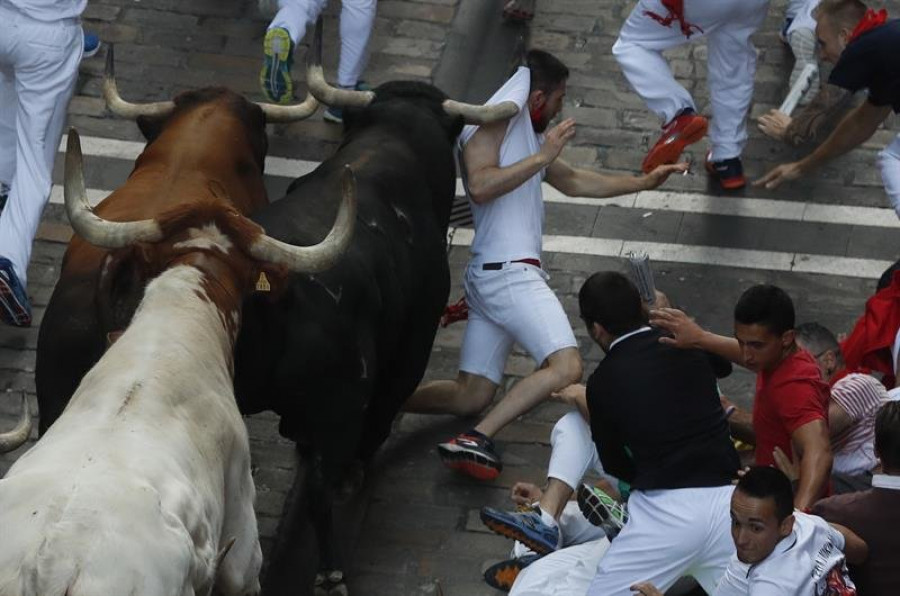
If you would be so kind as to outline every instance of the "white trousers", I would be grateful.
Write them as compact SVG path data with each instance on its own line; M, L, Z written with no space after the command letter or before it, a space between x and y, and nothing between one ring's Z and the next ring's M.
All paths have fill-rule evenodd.
M730 531L730 503L733 486L642 491L633 491L629 500L629 520L603 557L587 592L587 596L633 596L630 586L639 581L649 581L662 591L666 591L685 575L694 577L708 594L713 593L735 550Z
M692 0L685 3L685 20L702 28L703 32L692 35L692 40L706 35L708 43L708 84L711 102L712 120L709 133L713 162L740 156L747 139L746 118L752 96L756 62L756 50L750 38L763 22L766 15L769 0ZM612 51L632 87L664 124L673 119L678 112L687 107L697 108L690 94L676 79L661 52L688 42L676 20L668 28L644 13L649 11L665 17L668 13L659 0L639 0L623 26Z
M343 0L340 18L340 36L341 48L337 84L344 87L352 87L356 85L366 65L368 44L370 39L376 12L376 0ZM295 45L302 41L308 26L315 23L328 0L278 0L279 9L268 28L280 27L287 30Z
M886 193L891 205L900 218L900 133L892 142L879 153L878 162Z
M49 22L33 20L6 3L0 3L0 180L9 183L11 188L6 206L0 216L0 256L10 259L21 282L25 285L32 246L42 212L49 198L52 180L52 170L65 122L68 103L73 93L83 49L83 32L78 18Z

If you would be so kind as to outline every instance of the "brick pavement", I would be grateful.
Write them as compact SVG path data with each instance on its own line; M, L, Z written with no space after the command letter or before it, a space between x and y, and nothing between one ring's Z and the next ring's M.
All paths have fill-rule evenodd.
M552 403L531 413L498 436L507 467L497 482L482 486L441 469L433 444L463 428L466 423L445 417L404 416L380 455L371 474L368 505L349 582L352 592L368 596L435 593L434 580L440 580L447 596L493 594L480 580L480 570L506 553L508 542L485 531L476 518L480 505L503 506L509 486L517 479L541 480L548 453L549 430L563 409ZM205 84L226 84L258 100L259 49L266 20L247 0L142 0L91 1L86 17L89 28L117 44L119 89L128 100L166 100L178 91ZM659 127L628 87L608 51L631 4L620 0L538 0L530 44L556 52L573 70L566 110L579 120L578 136L565 155L572 162L612 170L635 171ZM655 266L659 285L697 314L702 322L724 332L730 328L731 305L746 285L764 280L780 284L795 296L801 319L814 317L845 330L875 284L869 280L661 263ZM438 67L460 5L468 0L380 1L368 78L375 83L397 78L430 79ZM857 204L884 206L873 156L891 133L883 130L866 147L834 162L819 176L777 192L775 199L840 203L848 192ZM259 500L257 510L265 549L270 548L294 463L290 445L276 436L273 415L249 418ZM84 62L70 121L85 134L141 141L136 125L108 117L98 96L103 55ZM610 258L557 254L545 258L552 284L572 318L589 371L600 360L599 350L588 341L575 314L577 288L592 271L623 265ZM777 104L785 91L787 53L775 36L783 0L776 0L757 39L761 50L754 114ZM271 154L319 160L334 147L338 132L318 115L305 122L271 128ZM34 391L33 366L37 327L27 330L0 329L0 389ZM43 240L36 245L29 288L35 302L38 325L56 277L64 245ZM705 109L705 47L701 43L670 52L675 70ZM455 375L463 323L439 332L427 377L446 378ZM796 153L766 141L752 129L746 165L751 176ZM725 391L746 403L753 378L738 372L724 384ZM506 386L533 370L533 363L519 352L508 362ZM646 230L647 220L616 219L615 210L603 211L604 226ZM671 181L672 189L710 192L703 174ZM450 254L454 275L453 300L460 294L459 279L466 257L465 249L454 248ZM585 218L572 210L547 220L561 234ZM0 399L0 425L7 429L13 422L17 400ZM335 43L326 43L326 72L334 72ZM0 458L1 474L25 449ZM820 229L807 233L807 242L826 244ZM89 171L89 181L125 175ZM334 6L325 27L336 31Z

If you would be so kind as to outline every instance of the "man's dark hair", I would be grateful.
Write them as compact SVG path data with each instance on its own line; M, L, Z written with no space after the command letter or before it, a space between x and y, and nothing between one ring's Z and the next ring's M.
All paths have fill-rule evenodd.
M804 345L815 356L830 350L834 353L839 363L843 363L843 358L839 342L834 334L827 328L816 322L812 322L799 325L795 329L796 339Z
M794 307L791 299L785 291L778 287L766 284L761 284L752 287L745 291L739 299L734 310L734 318L736 322L746 325L758 324L765 327L771 332L778 335L794 328L795 322L795 316Z
M894 274L900 267L900 260L896 262L883 272L878 282L876 287L876 291L879 291L891 285L893 278Z
M875 448L881 460L885 470L894 474L900 473L900 401L889 401L880 408L875 419Z
M531 90L541 90L547 94L551 93L561 86L569 77L569 69L559 59L547 52L541 50L533 49L527 52L525 59L525 64L531 72Z
M620 336L646 324L646 316L638 289L626 276L617 272L608 271L595 273L587 279L579 291L579 306L582 319L588 324L598 323L614 336Z
M777 519L781 522L794 512L794 497L791 482L785 474L776 468L761 466L754 466L749 469L738 482L736 489L753 498L762 499L770 498L774 500Z
M833 24L840 29L845 28L852 31L856 25L863 17L867 9L867 5L860 0L822 0L813 11L813 16L817 20L824 16L829 18Z

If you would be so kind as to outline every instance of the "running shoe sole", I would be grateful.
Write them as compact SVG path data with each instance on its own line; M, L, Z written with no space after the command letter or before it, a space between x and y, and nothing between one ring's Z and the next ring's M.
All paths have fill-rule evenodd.
M520 542L541 556L555 551L555 548L551 548L546 544L537 540L516 525L509 524L502 520L494 518L486 514L484 509L481 510L480 517L483 524L494 532L500 535Z
M519 574L522 570L540 557L539 555L528 555L523 557L511 559L499 562L489 567L484 571L484 581L491 587L498 590L509 592Z
M641 168L644 173L648 173L660 165L676 163L686 147L700 141L706 135L708 128L708 120L700 116L695 116L690 123L680 132L665 143L657 142L645 158Z
M22 327L27 327L31 325L32 318L27 305L23 305L17 297L11 286L4 277L0 274L0 318L7 324Z
M287 104L291 102L293 97L293 82L291 77L292 51L292 43L287 30L280 28L273 28L266 32L263 45L264 51L264 62L259 77L260 85L266 98L274 103ZM283 89L283 93L277 98L274 92Z
M462 472L479 480L487 481L496 479L500 475L503 465L471 450L452 443L438 444L439 456L444 464L448 467Z
M612 526L621 529L622 522L615 519L611 514L607 506L594 492L589 486L582 484L579 488L577 494L577 502L580 510L586 519L595 526L606 528Z

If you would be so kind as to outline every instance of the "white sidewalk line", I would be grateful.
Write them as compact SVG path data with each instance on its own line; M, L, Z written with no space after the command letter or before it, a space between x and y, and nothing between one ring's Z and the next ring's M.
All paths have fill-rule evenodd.
M705 246L554 235L544 235L543 240L544 253L556 253L616 257L623 257L630 251L645 252L655 261L753 269L813 273L826 275L876 279L893 262L889 261L811 254L727 248ZM473 229L459 228L453 234L452 245L463 247L470 246L474 236Z
M767 199L705 195L699 193L663 191L648 191L607 199L595 199L579 197L568 197L544 183L544 200L549 203L590 206L603 206L614 205L651 211L655 210L807 222L891 228L900 228L900 221L892 209L835 204ZM144 143L86 136L81 138L83 153L87 156L115 158L133 161L144 148ZM317 167L319 162L271 156L266 158L266 175L289 178L295 178L308 173ZM457 180L457 195L461 197L464 193L461 181ZM66 138L62 140L60 151L64 151Z

